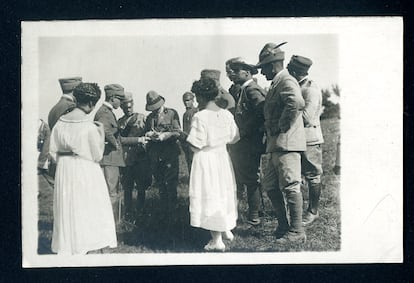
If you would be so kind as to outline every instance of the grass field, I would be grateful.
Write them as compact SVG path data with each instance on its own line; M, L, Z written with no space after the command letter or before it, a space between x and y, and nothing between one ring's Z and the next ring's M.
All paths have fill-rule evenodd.
M307 242L303 244L292 244L284 246L275 245L275 236L273 235L277 222L273 214L272 206L267 196L263 194L264 209L262 215L262 223L254 227L241 221L233 231L235 238L231 243L226 242L226 251L237 252L279 252L302 251L336 251L340 249L341 239L341 225L339 191L340 187L340 179L332 171L335 160L336 146L339 134L339 119L333 119L322 120L322 127L325 140L323 147L323 189L320 204L320 217L314 224L306 228ZM161 209L159 205L158 192L156 188L152 188L147 191L147 198L143 215L137 218L134 225L123 221L118 226L118 247L113 249L105 249L105 253L159 253L182 252L203 252L203 247L210 237L207 231L189 226L188 197L188 174L183 155L180 155L180 169L179 202L176 215L169 228L159 226ZM52 254L50 247L52 234L53 216L53 187L40 175L39 182L39 189L38 254ZM242 201L242 206L246 212L248 210L245 197ZM247 216L243 213L238 217L242 219ZM303 209L307 208L306 198Z

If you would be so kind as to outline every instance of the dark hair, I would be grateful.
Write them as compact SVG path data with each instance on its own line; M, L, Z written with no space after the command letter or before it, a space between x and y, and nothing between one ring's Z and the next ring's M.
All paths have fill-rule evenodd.
M210 78L204 78L194 82L192 86L191 91L197 95L202 97L207 101L211 101L215 99L219 92L219 90L215 80Z
M96 83L80 83L73 91L73 95L76 99L77 104L79 105L83 105L88 103L91 102L95 105L99 99L101 95L101 91L99 87Z

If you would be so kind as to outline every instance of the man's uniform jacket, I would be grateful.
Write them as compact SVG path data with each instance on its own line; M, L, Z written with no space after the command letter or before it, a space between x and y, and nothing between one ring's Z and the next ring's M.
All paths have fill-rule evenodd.
M265 123L265 127L267 135L267 145L266 152L285 151L306 151L306 142L304 126L302 115L302 111L305 105L304 100L302 96L300 87L296 79L290 75L285 68L273 78L272 83L265 99L264 111Z
M306 78L299 83L301 87L302 95L305 101L305 107L303 111L303 120L305 129L307 145L311 145L322 144L324 141L321 128L320 121L320 116L322 112L322 96L321 92L319 88L314 81L310 80Z
M120 146L119 131L119 127L115 115L109 107L103 104L96 113L94 120L103 123L104 127L105 135L105 145L104 154L100 164L104 166L113 166L124 167L125 163L123 157L122 147L117 151L116 146L118 143Z
M50 128L51 131L60 117L65 114L73 110L76 106L75 102L67 96L63 95L58 102L50 111L48 115L48 124Z

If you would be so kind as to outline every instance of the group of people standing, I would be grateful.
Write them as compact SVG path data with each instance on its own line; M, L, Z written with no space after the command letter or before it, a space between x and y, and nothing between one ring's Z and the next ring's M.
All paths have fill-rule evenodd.
M309 225L319 217L318 206L321 188L323 138L320 126L320 117L322 110L322 97L320 89L307 75L313 61L302 56L293 55L285 70L282 44L267 43L259 53L259 62L253 65L238 57L226 61L226 74L233 83L228 92L220 86L220 70L203 69L200 77L182 97L186 110L183 116L183 130L177 111L166 107L164 97L152 90L146 94L146 110L152 112L147 116L134 112L132 94L124 91L122 85L114 84L104 86L105 100L92 121L86 119L102 93L95 83L83 83L80 77L59 80L64 94L49 114L50 136L50 153L57 166L55 180L52 251L64 254L83 254L92 250L116 246L115 220L119 211L118 196L120 182L124 191L125 217L131 219L144 208L146 189L153 183L158 188L162 211L162 225L170 225L176 209L180 146L184 151L190 175L189 181L190 225L211 231L211 240L203 247L207 251L225 251L224 240L233 240L234 236L231 231L235 226L241 209L238 204L246 190L248 209L246 223L256 225L261 224L260 211L261 190L265 190L275 210L278 224L275 231L276 243L306 242L305 226ZM302 218L303 202L301 188L302 174L309 185L309 207ZM272 83L267 91L260 87L254 77L259 71ZM132 206L132 192L135 186L138 190L137 207ZM125 115L117 120L113 111L120 106ZM199 107L193 106L195 97Z

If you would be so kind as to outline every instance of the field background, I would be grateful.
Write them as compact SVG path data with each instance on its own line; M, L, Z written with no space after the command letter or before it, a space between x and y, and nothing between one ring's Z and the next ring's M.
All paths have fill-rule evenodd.
M237 252L277 252L300 251L339 251L341 246L340 187L340 177L334 174L332 170L335 163L336 147L340 132L340 120L336 118L329 118L321 121L325 142L323 146L323 166L324 174L322 180L323 188L320 203L320 217L314 224L306 228L307 242L303 244L292 244L284 246L275 245L274 231L277 224L271 204L265 193L262 194L264 207L262 215L262 223L254 227L240 221L233 231L235 238L231 243L226 242L226 251ZM121 221L117 227L118 235L118 247L113 249L104 249L104 253L158 253L181 252L203 252L203 247L210 237L208 231L191 227L189 223L188 200L188 173L183 154L180 155L179 197L179 203L176 215L170 227L161 227L159 219L162 209L159 205L158 192L157 188L151 188L147 191L145 209L144 213L136 219L135 223ZM51 254L51 242L53 222L53 187L48 179L39 175L39 187L38 202L39 206L38 231L38 254ZM243 213L238 218L245 219L247 210L246 196L242 201ZM304 210L308 207L305 193L305 199Z

